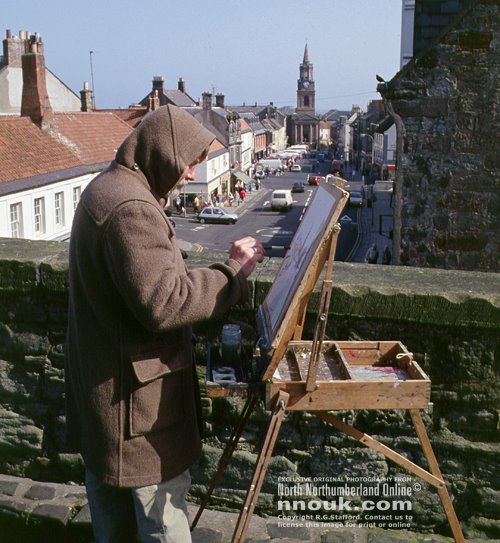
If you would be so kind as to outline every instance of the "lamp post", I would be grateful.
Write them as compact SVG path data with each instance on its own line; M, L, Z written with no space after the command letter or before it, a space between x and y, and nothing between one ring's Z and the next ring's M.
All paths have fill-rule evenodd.
M373 163L374 141L374 137L371 134L365 133L361 133L360 136L360 138L367 137L371 138L372 142L372 147L371 151L372 159L372 165ZM365 169L366 153L367 152L363 151L364 155L363 160L362 171L366 170ZM364 173L363 175L363 180L364 178Z
M369 199L371 210L371 221L372 227L374 224L374 206L376 198L376 196L373 189L375 187L372 185L370 185L370 190ZM374 146L374 139L373 135L366 133L362 133L361 132L360 137L367 137L371 138L372 142L372 148L371 152L372 158L372 164L373 166Z

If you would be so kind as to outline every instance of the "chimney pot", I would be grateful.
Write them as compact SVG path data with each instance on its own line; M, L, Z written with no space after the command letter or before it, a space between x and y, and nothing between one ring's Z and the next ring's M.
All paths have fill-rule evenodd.
M8 29L6 31L6 37L7 39L11 39L12 35L11 31L12 30Z

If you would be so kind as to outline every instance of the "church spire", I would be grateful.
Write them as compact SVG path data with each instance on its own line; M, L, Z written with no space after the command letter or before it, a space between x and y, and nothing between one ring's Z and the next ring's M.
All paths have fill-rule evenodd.
M303 64L308 64L309 62L308 49L307 44L307 40L305 46L303 61Z

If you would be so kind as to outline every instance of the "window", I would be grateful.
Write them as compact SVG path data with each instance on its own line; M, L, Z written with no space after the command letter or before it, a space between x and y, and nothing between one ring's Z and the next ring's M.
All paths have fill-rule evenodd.
M81 187L79 186L73 188L73 209L76 210L76 208L80 200L81 192Z
M23 236L22 213L22 203L16 203L10 205L10 222L11 238L20 238Z
M45 233L45 212L44 197L34 198L34 229L35 233L40 234Z
M64 193L60 192L55 194L54 199L55 223L56 227L60 227L64 226Z

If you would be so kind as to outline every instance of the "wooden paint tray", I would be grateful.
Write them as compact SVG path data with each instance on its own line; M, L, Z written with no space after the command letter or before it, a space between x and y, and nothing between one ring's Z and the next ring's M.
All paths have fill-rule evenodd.
M430 398L431 383L428 377L414 360L403 344L393 341L325 341L322 345L316 377L316 389L305 393L305 385L309 368L312 343L305 341L291 341L272 378L266 387L266 399L271 400L280 389L291 395L287 409L292 410L390 409L427 408Z

